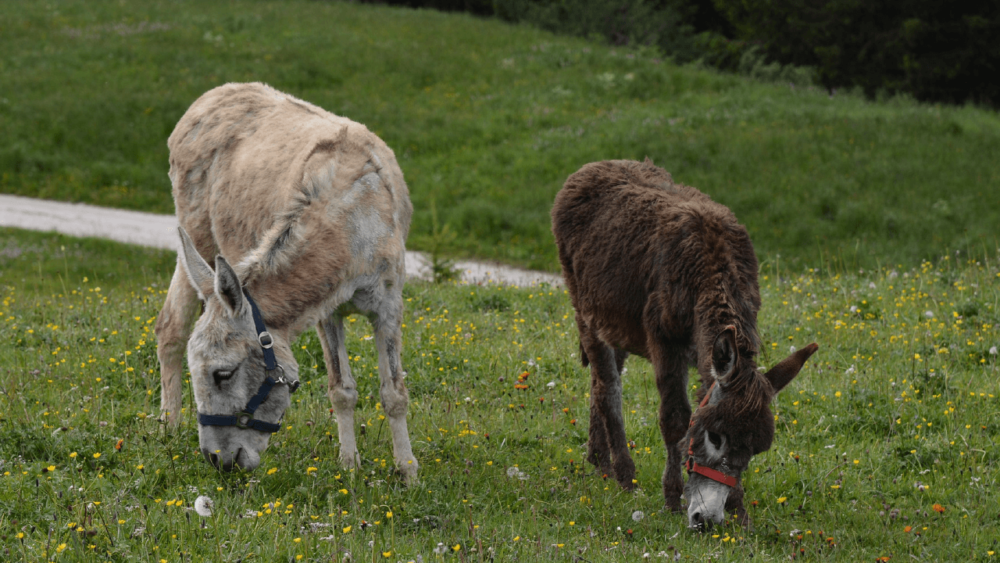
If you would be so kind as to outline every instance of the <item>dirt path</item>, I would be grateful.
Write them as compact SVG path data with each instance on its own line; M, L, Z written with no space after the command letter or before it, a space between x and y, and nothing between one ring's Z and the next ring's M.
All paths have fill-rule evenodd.
M178 247L177 220L172 216L37 199L0 194L0 226L39 231L53 231L72 236L105 238L120 242L176 251ZM461 279L470 283L497 283L524 286L541 283L562 284L561 277L550 273L525 270L497 264L459 260L454 266L461 272ZM429 273L428 258L422 253L409 250L406 254L406 267L408 276L426 279Z

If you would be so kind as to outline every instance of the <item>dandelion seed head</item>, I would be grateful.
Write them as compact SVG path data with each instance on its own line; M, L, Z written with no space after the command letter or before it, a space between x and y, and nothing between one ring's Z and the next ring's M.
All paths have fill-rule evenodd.
M195 510L198 515L206 518L212 516L212 509L214 506L213 500L207 496L201 495L196 498L194 505Z

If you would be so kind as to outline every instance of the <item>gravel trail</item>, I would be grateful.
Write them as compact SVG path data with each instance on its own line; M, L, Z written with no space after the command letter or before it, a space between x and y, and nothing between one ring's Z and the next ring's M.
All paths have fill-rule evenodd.
M164 215L94 206L80 203L69 203L0 194L0 226L39 231L53 231L70 236L103 238L125 243L177 251L179 243L176 218L172 215ZM494 263L459 261L454 266L461 274L461 280L471 283L496 283L523 286L541 283L562 285L562 277L549 273L519 269ZM406 268L408 276L425 279L429 276L429 261L425 254L413 251L406 251Z

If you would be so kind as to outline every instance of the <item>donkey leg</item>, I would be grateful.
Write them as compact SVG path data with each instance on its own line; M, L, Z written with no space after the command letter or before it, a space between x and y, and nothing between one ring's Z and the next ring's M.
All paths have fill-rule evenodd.
M667 508L674 512L682 511L680 499L684 485L681 467L683 456L683 439L686 435L691 414L691 409L686 393L687 379L687 363L682 349L658 348L650 354L654 362L657 386L661 399L659 414L659 422L662 436L668 453L668 457L662 479L663 490Z
M587 461L597 468L598 472L603 476L613 475L605 422L597 401L598 395L595 391L600 385L591 369L590 411ZM579 334L580 359L584 367L588 367L590 362L583 344L585 339L590 332L583 317L577 312L575 316Z
M592 369L591 381L590 416L587 461L596 467L602 476L609 476L614 474L611 464L610 448L608 442L606 424L599 406L597 390L599 386Z
M157 338L157 354L160 365L161 381L161 420L168 422L170 426L175 426L179 423L182 404L182 388L183 360L188 340L198 313L198 296L187 277L182 265L178 262L164 303L156 322L155 331Z
M621 378L617 368L617 361L614 349L604 343L591 331L581 331L581 341L591 365L592 381L592 412L596 407L604 423L608 444L612 457L612 468L618 484L628 491L634 489L635 465L628 451L622 411L622 389Z
M614 474L611 464L611 459L605 420L603 415L595 400L593 392L591 396L589 437L588 442L588 461L598 469L602 476L609 476ZM625 350L615 349L615 363L618 373L622 372L628 354ZM591 386L592 392L599 384L595 382L593 371L591 377ZM583 353L581 344L581 352Z
M404 376L401 364L401 327L403 306L401 294L393 294L381 303L376 315L372 317L378 354L378 366L380 378L380 397L389 423L393 444L395 462L406 483L410 484L416 481L418 464L413 455L407 427L408 391L404 382Z
M354 412L358 397L356 383L351 374L348 354L346 349L343 319L337 312L329 318L321 321L316 326L321 342L328 371L328 396L332 404L337 423L340 446L340 461L345 468L353 468L360 465L360 457L358 453L354 428Z

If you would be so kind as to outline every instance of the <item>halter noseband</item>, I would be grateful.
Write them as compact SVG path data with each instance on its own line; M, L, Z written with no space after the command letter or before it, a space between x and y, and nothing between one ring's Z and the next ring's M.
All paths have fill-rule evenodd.
M213 415L198 413L198 423L204 426L233 426L270 433L280 431L280 424L267 422L253 418L255 411L267 398L273 387L278 384L288 385L291 394L299 388L299 381L290 381L285 379L283 368L277 363L273 350L273 338L267 330L258 307L247 291L243 289L244 294L250 306L258 340L263 352L265 363L265 378L257 392L242 410L232 415ZM279 369L282 373L276 378L271 376Z
M731 487L736 487L738 484L738 478L726 474L711 468L700 465L693 460L693 453L694 437L692 436L689 443L688 456L686 463L687 474L696 473L715 481ZM708 402L712 394L715 384L714 380L710 387L697 408L704 407ZM693 414L688 428L694 427L694 416Z

